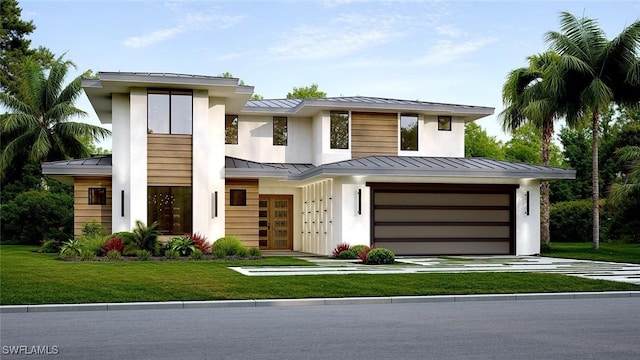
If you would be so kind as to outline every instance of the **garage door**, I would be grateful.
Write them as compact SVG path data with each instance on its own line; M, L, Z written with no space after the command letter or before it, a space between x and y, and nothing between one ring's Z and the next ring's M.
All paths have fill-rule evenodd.
M372 242L375 246L388 248L398 255L410 255L515 254L515 185L470 185L370 183L372 198Z

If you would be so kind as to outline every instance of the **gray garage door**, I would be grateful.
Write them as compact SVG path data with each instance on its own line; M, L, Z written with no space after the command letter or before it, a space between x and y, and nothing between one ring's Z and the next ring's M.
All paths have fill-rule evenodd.
M375 246L388 248L398 255L412 255L515 254L515 186L507 185L467 185L368 183L372 191L372 242Z

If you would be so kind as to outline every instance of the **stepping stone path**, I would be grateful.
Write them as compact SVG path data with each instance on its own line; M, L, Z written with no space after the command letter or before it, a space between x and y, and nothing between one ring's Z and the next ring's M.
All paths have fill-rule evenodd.
M634 264L556 258L527 256L523 257L507 256L466 256L444 257L397 257L395 265L364 265L354 260L340 260L323 257L305 256L299 258L313 263L317 266L284 266L262 267L229 267L245 276L280 276L303 275L352 274L395 274L428 273L492 272L531 272L556 273L586 278L630 283L640 285L640 265Z

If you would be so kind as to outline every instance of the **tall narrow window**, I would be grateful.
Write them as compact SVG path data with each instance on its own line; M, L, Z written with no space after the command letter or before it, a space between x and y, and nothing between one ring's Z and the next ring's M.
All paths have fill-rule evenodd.
M148 100L148 132L158 134L175 134L192 135L192 130L193 110L192 91L187 91L149 90L147 98Z
M331 111L330 114L330 149L349 149L349 112Z
M225 115L225 144L238 144L238 115Z
M288 137L288 124L287 117L273 117L273 145L286 146Z
M401 114L400 119L400 134L401 150L406 151L418 151L418 114Z

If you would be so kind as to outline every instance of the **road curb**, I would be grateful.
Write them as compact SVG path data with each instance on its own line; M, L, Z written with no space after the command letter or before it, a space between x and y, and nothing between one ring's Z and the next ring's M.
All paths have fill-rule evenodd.
M193 309L216 308L261 307L316 306L382 304L434 303L443 302L496 301L545 300L570 299L617 298L631 298L640 297L640 291L616 291L612 292L586 292L564 293L539 293L505 294L453 295L418 296L365 297L327 298L241 300L187 301L155 302L103 303L75 304L14 305L0 305L0 313L54 312L87 311L155 310L164 309Z

